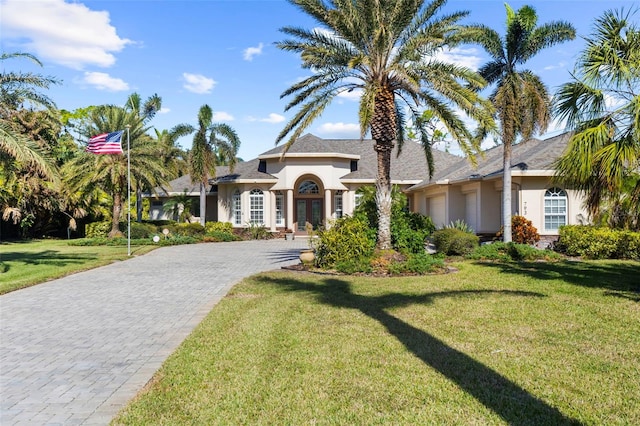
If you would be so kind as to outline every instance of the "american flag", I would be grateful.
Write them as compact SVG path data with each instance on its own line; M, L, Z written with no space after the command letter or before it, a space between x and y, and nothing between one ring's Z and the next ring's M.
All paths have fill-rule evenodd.
M95 136L89 139L86 151L96 154L122 154L123 152L121 144L121 141L124 131L115 131L117 132L106 133Z

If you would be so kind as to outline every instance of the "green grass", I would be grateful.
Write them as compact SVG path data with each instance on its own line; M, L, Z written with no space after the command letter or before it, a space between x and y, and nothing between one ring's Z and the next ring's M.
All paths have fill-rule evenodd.
M30 240L18 242L0 242L0 295L5 293L64 276L68 274L101 266L117 260L123 260L127 258L127 246L70 246L66 240ZM132 246L132 255L138 255L146 253L157 247L153 246Z
M162 367L144 391L122 411L113 424L202 424L213 425L246 424L328 425L505 424L640 424L640 262L598 262L494 264L457 263L458 273L420 277L382 278L331 276L280 271L255 276L236 285Z

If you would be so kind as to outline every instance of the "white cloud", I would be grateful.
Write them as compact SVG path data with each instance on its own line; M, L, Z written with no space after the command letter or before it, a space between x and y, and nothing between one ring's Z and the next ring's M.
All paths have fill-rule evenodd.
M185 89L193 93L200 94L206 94L210 93L217 82L212 79L199 74L183 73L183 78L185 82L183 86Z
M109 74L100 72L85 72L84 74L83 83L90 85L100 90L115 91L124 91L129 90L129 86L126 82L121 79L112 77Z
M248 48L244 50L243 56L244 60L248 61L252 61L254 56L261 55L263 47L263 43L262 42L256 47L248 47Z
M220 122L223 121L233 121L234 117L230 114L226 112L221 111L217 111L215 112L214 112L212 117L214 121Z
M169 108L163 107L158 111L158 114L168 114L171 110Z
M480 55L480 51L476 48L455 48L451 49L444 49L439 51L435 56L436 59L440 61L454 64L459 66L463 66L473 70L477 70L483 62L483 59Z
M63 0L34 1L14 0L1 0L0 5L1 10L0 19L3 40L12 39L42 60L48 60L75 69L82 69L88 65L106 67L113 65L117 59L113 54L119 52L132 41L118 36L115 27L111 25L108 11L93 11L81 3L67 3Z
M543 68L546 71L554 70L558 69L562 69L566 67L566 62L562 61L555 65L550 65Z
M272 123L280 123L284 121L285 121L285 117L279 114L274 113L270 113L268 117L266 118L259 119L259 121L263 122Z
M255 122L260 121L258 122L275 123L279 123L285 121L285 117L279 114L274 113L270 113L268 117L264 118L257 118L252 116L248 116L245 120L251 122Z
M353 123L345 123L339 122L337 123L325 123L321 125L318 129L318 133L325 135L328 135L339 138L351 138L355 139L360 137L360 128L359 124Z
M362 89L354 89L350 91L344 91L338 94L337 97L343 99L356 102L360 100L363 92Z

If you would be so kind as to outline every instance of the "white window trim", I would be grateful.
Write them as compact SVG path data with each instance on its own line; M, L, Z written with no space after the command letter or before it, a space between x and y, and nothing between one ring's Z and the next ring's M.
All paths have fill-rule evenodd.
M545 190L543 201L543 227L546 232L557 232L560 226L567 225L568 223L568 195L566 190L557 187L553 187ZM547 201L552 201L555 200L564 200L564 212L547 212ZM557 227L547 227L547 219L552 217L559 218ZM554 208L550 204L549 208Z
M242 225L242 195L238 189L232 194L232 223L235 225Z
M277 191L275 195L275 199L276 221L276 226L284 226L285 224L284 199L284 195L281 191Z
M259 189L252 189L249 195L250 223L253 224L264 225L264 213L265 199L264 192Z

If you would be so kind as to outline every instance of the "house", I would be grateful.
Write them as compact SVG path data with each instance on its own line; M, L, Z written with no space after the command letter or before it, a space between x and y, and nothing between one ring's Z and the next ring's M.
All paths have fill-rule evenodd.
M406 193L413 198L414 211L430 216L436 225L443 225L458 220L463 220L479 234L494 235L502 226L502 198L503 146L497 146L476 157L477 167L473 168L468 160L460 159L447 167L438 167L433 177L409 188ZM522 215L532 222L541 236L541 246L557 240L559 226L585 223L588 215L582 204L583 200L578 192L553 183L553 162L563 154L571 134L565 133L545 140L531 139L512 146L512 215Z
M284 155L282 146L267 151L250 161L239 163L232 172L226 167L219 167L207 190L206 221L231 222L234 227L245 227L252 223L264 224L271 232L290 228L299 233L305 233L307 222L315 227L326 224L328 220L352 213L358 203L357 190L362 186L376 184L377 162L372 140L322 139L308 133L295 142ZM501 229L502 147L491 148L477 158L477 168L472 167L468 160L442 151L434 150L435 175L429 180L427 164L422 146L413 142L406 142L401 153L392 155L391 181L407 194L411 210L430 216L438 227L459 219L465 221L479 234L494 234ZM520 214L531 220L542 236L553 239L557 236L559 226L583 222L587 215L576 192L552 184L553 162L566 148L569 136L565 134L546 140L533 139L513 146L512 214ZM163 218L162 203L169 197L185 193L199 197L199 185L192 185L187 175L170 182L168 189L158 189L157 198L152 199L151 219Z
M284 147L280 146L265 152L255 159L237 164L232 173L228 167L216 167L216 177L211 180L207 192L206 221L231 222L234 227L245 227L252 223L264 224L271 232L288 228L300 234L305 233L307 222L315 227L326 224L328 220L352 213L358 202L357 190L362 186L375 184L377 172L377 162L372 140L322 139L310 133L299 138L283 156ZM404 191L428 178L428 167L422 145L408 141L398 156L394 150L391 162L391 182ZM166 189L157 188L157 197L152 198L150 214L152 219L165 218L161 205L169 197L187 193L195 197L199 195L198 185L192 185L187 175L172 181ZM446 167L458 161L459 157L443 152L433 150L436 167Z

